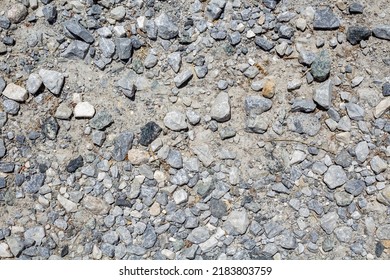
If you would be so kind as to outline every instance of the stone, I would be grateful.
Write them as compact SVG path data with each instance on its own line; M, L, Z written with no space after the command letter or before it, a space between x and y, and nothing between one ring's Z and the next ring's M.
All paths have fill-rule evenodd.
M6 241L8 245L10 250L14 257L19 257L22 252L25 248L25 246L22 240L18 237L12 236L8 236L10 237L6 237Z
M81 155L76 158L71 160L70 160L66 168L67 172L72 173L73 173L78 169L84 165L84 161L82 156Z
M84 59L88 52L89 48L89 44L79 40L73 40L62 54L62 55L64 58L73 59Z
M43 83L39 75L38 74L32 73L26 82L26 88L29 93L35 95L41 88Z
M275 89L276 85L274 79L272 78L268 78L270 79L266 79L264 84L263 86L262 93L263 97L265 97L269 99L273 97L275 94Z
M5 243L0 243L0 258L12 258L13 256L13 255L9 250L9 246Z
M49 117L43 122L42 127L42 131L46 138L50 139L51 140L55 140L57 136L59 130L59 126L57 120L53 117Z
M380 118L390 107L390 97L386 97L386 98L379 102L375 108L375 110L374 114L375 118Z
M184 169L180 169L175 175L171 177L170 182L175 185L182 186L189 183L189 177L187 171Z
M341 207L345 207L351 204L353 200L354 196L353 195L343 191L339 191L334 194L334 197L337 205Z
M43 82L43 83L48 90L56 96L59 96L61 92L62 88L64 84L65 78L63 74L59 72L51 70L41 69L39 72L39 76L40 76Z
M9 114L13 115L17 115L20 109L20 106L18 102L8 99L7 99L3 101L3 103L4 111Z
M364 181L362 180L354 179L346 182L344 186L345 191L353 195L353 196L357 196L361 194L364 190L366 187L366 185Z
M77 211L77 204L74 202L64 197L59 194L57 195L57 199L60 205L64 208L67 213L73 213Z
M24 20L28 14L28 10L27 9L23 4L19 3L14 3L8 11L7 13L7 17L11 23L13 23L17 24Z
M9 19L5 16L0 16L0 27L4 29L9 29L9 28L11 25L11 23Z
M332 81L328 80L315 89L313 97L314 102L322 108L326 110L330 109L330 108L332 104L332 92L333 86Z
M3 77L0 76L0 93L2 93L4 89L5 89L7 84Z
M96 130L92 132L92 140L94 144L100 147L102 146L106 138L106 134L102 131L101 131Z
M208 69L207 65L202 65L204 66L195 66L194 69L197 77L200 79L204 78L208 73Z
M187 240L194 244L199 244L204 242L210 238L209 229L208 231L207 227L198 227L194 229L193 229L187 237Z
M231 116L230 100L229 96L230 95L226 92L223 91L218 94L213 103L210 112L211 118L219 122L225 122L229 120Z
M23 102L27 100L28 96L28 94L27 90L13 83L9 83L3 91L2 94L8 98L15 101L19 102Z
M376 231L376 235L379 240L390 240L390 224L385 224L380 226L379 226Z
M103 110L95 114L95 116L91 119L89 123L91 127L95 129L102 130L109 126L110 125L114 122L112 116L107 111Z
M219 19L223 12L227 2L226 0L211 0L206 7L205 12L206 17L210 19L211 20L215 20Z
M134 139L134 134L131 132L122 132L115 138L114 143L114 149L112 153L112 158L117 161L124 161L128 152L132 147L132 143Z
M292 112L300 112L309 113L314 111L316 107L316 105L313 101L312 99L295 99L293 102L291 109Z
M46 176L44 173L40 173L32 176L30 180L28 181L24 188L27 193L33 194L38 192L45 182Z
M284 248L284 249L291 250L295 249L297 246L297 241L293 234L291 232L287 232L287 233L281 235L281 237L280 246Z
M311 64L315 61L316 57L315 53L302 49L298 51L300 52L299 53L298 62L302 64L307 66L311 66Z
M157 235L153 227L149 222L146 226L146 228L143 234L143 238L142 247L146 248L144 249L149 249L153 247L155 244L157 240Z
M80 102L75 106L74 110L74 114L75 118L91 118L93 117L95 113L95 109L93 105L88 102Z
M203 164L206 167L210 166L213 162L214 161L214 157L212 155L210 148L207 144L203 143L195 146L192 148L193 152L197 155L199 159Z
M89 44L92 44L95 40L92 34L83 26L76 20L72 19L67 21L64 24L65 31L69 32L75 39L79 39Z
M341 242L347 243L351 241L352 237L352 228L347 226L343 226L335 229L334 232L338 240Z
M7 150L3 139L0 139L0 158L3 158L6 154Z
M249 216L245 210L240 210L242 211L237 210L233 210L228 216L226 221L224 224L225 228L227 226L231 227L239 234L244 234L246 231L250 223Z
M284 229L284 227L278 222L277 222L270 220L264 225L264 229L266 234L268 238L272 238L278 236Z
M234 32L228 35L228 40L231 45L234 46L238 45L241 41L241 36L239 32L237 31Z
M260 73L256 66L251 66L249 67L244 71L244 75L248 78L252 79L254 78Z
M372 31L374 37L375 36L377 38L386 40L390 40L390 25L378 25L374 27Z
M133 81L127 76L125 76L118 80L117 84L116 84L118 88L122 91L125 96L133 100L134 100L135 94L137 90L137 88Z
M145 68L150 69L157 65L158 61L158 57L155 55L151 53L149 53L146 57L144 61L144 64Z
M110 208L108 204L103 200L99 198L90 195L86 195L82 200L82 205L93 214L98 215L104 215L108 213Z
M116 20L119 21L123 20L126 14L126 10L124 6L120 6L113 8L110 12L111 19L112 18Z
M38 226L31 228L27 229L24 233L24 238L27 239L31 239L35 241L36 245L40 245L41 244L43 239L46 235L45 231L43 227L44 226Z
M110 39L109 39L102 37L101 37L99 41L99 47L104 57L105 56L107 58L111 58L115 53L115 46L114 42Z
M166 159L166 162L172 167L177 169L181 169L183 166L183 160L180 151L174 149L170 149L168 155Z
M151 121L141 128L141 133L139 141L140 144L144 146L148 146L150 144L159 137L160 133L161 133L162 129L159 125L152 121Z
M364 119L365 112L363 108L360 106L356 104L352 103L347 103L345 106L349 117L350 119L358 121Z
M353 45L359 44L360 42L364 40L368 40L372 33L372 32L369 28L365 27L357 26L352 26L348 28L347 33L347 40Z
M261 115L263 113L271 109L272 105L272 101L266 98L258 96L249 96L245 98L244 107L246 114L249 116Z
M376 173L374 174L379 174L383 172L387 169L388 165L387 163L378 156L374 156L371 160L370 163L371 169Z
M180 112L176 111L172 111L172 112L167 113L163 121L165 126L171 130L176 131L186 130L188 127L186 122L186 118L184 114Z
M347 177L342 167L340 166L335 165L331 165L328 169L324 176L324 181L326 184L330 189L334 189L341 186L347 181Z
M324 50L323 49L316 57L311 66L311 70L310 72L312 75L315 81L319 82L323 82L328 79L330 73L331 67L331 60L328 51Z
M257 36L255 39L255 43L258 47L264 51L268 51L267 52L271 50L275 47L275 43L274 43L266 38L267 37L261 36Z
M149 160L149 153L143 150L137 149L132 149L128 151L127 156L128 159L131 164L136 165L141 165L147 163Z
M57 11L56 6L52 5L45 5L42 10L43 14L45 18L49 24L54 24L56 22L57 16Z
M295 29L288 25L281 25L279 29L278 34L280 38L289 39L291 39L294 35Z
M390 96L390 83L388 82L387 82L383 84L382 88L382 92L383 96L387 97ZM1 85L0 87L0 93L1 91Z
M193 76L193 74L191 70L186 70L175 76L174 81L175 84L177 88L183 87L184 86L190 81Z
M158 36L163 39L166 40L174 39L178 34L179 30L177 26L165 13L162 13L155 19L155 23L157 27L158 31Z
M173 198L176 204L178 205L184 203L188 201L188 194L185 190L180 188L181 189L176 190L173 194Z
M288 116L287 121L287 126L289 130L300 134L306 134L310 136L312 136L316 135L319 131L321 127L321 125L317 117L303 113L293 113Z
M369 155L369 150L368 145L366 141L361 141L356 145L355 150L356 157L359 162L362 163L366 160L368 155Z
M301 31L304 32L306 29L307 25L307 21L303 18L298 18L296 21L296 28Z
M236 131L233 127L229 126L227 127L225 127L219 130L219 133L222 140L228 139L234 137L236 135Z
M120 60L122 60L126 61L130 59L132 55L132 43L131 39L127 38L117 38L115 41L116 52Z
M215 217L220 219L221 218L227 214L227 207L225 203L222 200L218 199L211 199L210 202L210 209L211 215Z
M4 162L0 162L0 172L7 173L11 173L13 172L15 168L15 164L14 163Z
M323 230L329 235L333 232L337 225L337 222L339 218L338 214L335 212L329 212L327 213L321 217L320 221L320 225Z
M317 9L314 16L313 26L314 30L331 30L338 29L340 25L340 21L336 15L335 15L330 7L324 7L326 8Z
M174 52L170 54L169 54L167 58L167 61L169 65L175 73L178 73L181 67L182 62L181 57L181 56L180 52Z
M364 5L360 3L358 3L354 2L356 3L351 3L351 5L349 7L349 13L352 14L362 14L364 10Z
M263 3L268 9L273 10L277 7L275 6L281 1L279 0L262 0Z
M292 153L291 158L289 164L292 165L301 163L306 157L306 153L302 152L304 151L297 150Z

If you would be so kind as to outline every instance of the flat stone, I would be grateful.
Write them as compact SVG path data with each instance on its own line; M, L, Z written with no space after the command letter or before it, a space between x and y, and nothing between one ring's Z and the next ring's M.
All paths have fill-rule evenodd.
M82 200L82 205L88 210L92 213L96 215L103 215L107 214L110 208L108 204L103 200L99 198L90 195L86 195Z
M8 98L15 101L19 102L23 102L27 100L28 96L28 94L27 90L13 83L11 83L7 85L2 94Z
M32 73L26 82L26 86L27 90L29 93L34 95L35 94L41 89L43 83L42 80L38 74Z
M92 132L92 140L94 144L100 147L102 146L106 138L106 136L105 132L96 130Z
M227 207L225 203L222 200L218 199L211 199L210 202L210 209L211 215L217 218L221 218L227 214Z
M140 149L132 149L128 151L127 156L128 159L131 164L136 165L140 165L144 164L148 162L150 157L148 152L145 151Z
M31 228L27 229L24 233L24 238L27 239L31 239L35 241L36 245L40 245L42 243L42 239L46 236L45 230L44 230L43 226L38 226Z
M79 40L73 40L62 54L62 55L64 58L73 59L84 59L86 56L88 52L90 46L89 44Z
M227 127L225 127L219 130L219 133L222 140L228 139L234 137L236 135L236 131L233 127L229 126Z
M38 72L46 88L52 93L57 96L59 96L61 92L62 88L64 84L65 78L63 74L59 72L51 70L42 69Z
M349 6L349 13L352 14L362 14L364 10L364 5L360 3L355 3L357 2L353 3Z
M336 15L335 15L330 7L326 7L326 8L317 9L314 16L313 26L314 30L331 30L338 29L340 25L340 21Z
M271 109L272 105L272 101L266 98L258 96L249 96L245 98L245 101L244 106L246 114L249 116L259 115Z
M240 211L238 210L234 210L229 214L225 223L224 224L226 228L226 226L230 226L239 234L244 234L246 231L250 223L249 216L245 210Z
M7 173L11 173L13 172L15 168L15 164L14 163L6 162L0 162L0 172Z
M272 238L278 236L284 229L284 228L279 222L271 221L273 220L269 221L264 225L264 229L266 234L268 238Z
M377 38L386 40L390 40L390 25L378 25L374 27L372 31L374 36Z
M32 176L31 178L27 183L25 187L25 191L32 194L35 193L37 193L39 190L43 185L46 178L46 176L44 173L40 173Z
M330 73L331 67L331 60L328 51L324 50L323 49L316 57L311 66L311 70L310 72L312 75L315 81L319 82L323 82L328 79Z
M359 44L360 42L364 40L368 40L372 33L372 32L369 28L365 27L357 26L352 26L348 28L347 33L347 40L353 45Z
M301 112L308 113L312 112L316 109L316 105L312 99L295 99L293 102L291 109L292 112Z
M104 111L100 111L97 113L95 115L90 121L89 123L91 127L95 129L102 130L109 126L110 125L114 122L111 113L110 115L107 111L103 110Z
M14 257L19 257L22 252L25 248L24 242L18 237L12 236L8 236L10 237L6 237L6 241L8 245L10 250Z
M363 108L360 106L356 104L352 103L347 103L345 106L347 110L348 115L350 119L358 121L364 119L365 112Z
M117 161L121 161L125 160L126 156L131 148L132 148L132 143L134 139L134 134L131 132L122 132L115 138L114 143L114 149L112 153L112 155L113 159Z
M165 13L161 13L155 20L155 23L157 27L158 31L158 36L163 39L168 40L173 39L178 35L179 31L178 27L177 26Z
M23 4L19 3L14 3L8 11L7 13L7 17L11 23L13 23L17 24L24 20L28 14L28 10L27 9Z
M342 226L335 229L334 232L337 238L340 242L349 243L352 238L352 232L353 232L351 227L346 226Z
M105 56L107 58L111 58L115 53L115 46L114 42L110 39L109 39L102 37L101 37L99 41L99 47L104 57Z
M59 194L57 195L57 199L60 205L64 208L66 212L71 213L73 213L77 211L77 204L74 202L64 197Z
M199 244L204 242L208 240L210 237L209 230L206 228L208 227L200 227L193 229L187 237L187 240L195 244Z
M322 108L326 110L327 110L331 107L332 103L332 92L333 86L332 82L329 80L320 85L320 86L316 88L314 93L313 100Z
M387 97L378 103L375 109L374 115L376 119L382 116L390 107L390 97Z
M346 182L344 186L345 191L353 195L353 196L357 196L361 194L364 190L366 187L366 185L364 181L362 180L354 179Z
M124 6L120 6L113 8L110 12L111 19L112 18L116 20L119 21L123 20L126 14L126 10Z
M214 101L210 112L211 118L219 122L225 122L229 120L231 116L230 100L229 95L227 92L221 91L217 96Z
M179 88L185 86L188 82L193 76L193 74L191 70L186 70L175 76L174 81L177 88Z
M92 34L76 20L74 19L70 20L69 20L64 23L64 27L75 39L79 39L89 44L92 44L95 40Z
M333 165L331 166L330 166L324 176L324 181L330 189L334 189L341 186L342 185L347 181L347 177L346 174L341 166Z
M184 114L180 112L176 111L172 111L172 112L167 113L163 121L165 126L171 130L176 131L186 130L188 127L187 123L186 122L186 118Z
M383 172L387 169L388 165L387 165L386 161L382 160L379 156L375 156L371 159L370 163L371 169L376 173L374 174L379 174Z
M93 105L88 102L80 102L75 106L74 110L74 114L75 118L91 118L93 117L95 113L95 109Z
M337 222L339 218L338 214L335 212L329 212L321 217L320 221L320 225L323 230L329 235L333 232L337 225Z
M268 51L272 50L275 46L275 43L274 43L266 38L267 37L261 36L257 36L255 39L255 44L261 49L268 52Z

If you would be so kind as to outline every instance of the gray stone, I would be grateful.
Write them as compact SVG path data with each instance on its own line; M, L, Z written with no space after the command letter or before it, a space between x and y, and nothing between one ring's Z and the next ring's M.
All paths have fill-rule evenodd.
M368 145L366 141L360 141L355 148L355 152L357 160L361 163L362 163L366 160L368 155L369 155L369 149Z
M347 40L353 45L359 44L362 40L368 40L372 33L372 32L369 28L365 27L357 26L352 26L348 28L347 33Z
M79 40L73 40L62 54L63 57L70 59L84 59L88 52L89 48L89 44Z
M237 232L240 235L245 233L250 223L250 221L248 213L244 210L238 211L240 210L234 210L229 214L225 223L224 224L225 227L232 227L236 233Z
M45 136L46 137L51 140L55 140L57 136L59 130L59 126L57 120L53 117L48 117L44 122L42 126L42 131Z
M284 229L284 227L278 222L273 221L271 220L264 225L264 229L266 234L268 238L272 238L278 236Z
M271 10L273 10L277 7L275 6L281 1L279 0L262 0L262 1L264 5L265 6Z
M185 86L193 76L193 74L191 70L185 70L179 74L174 78L174 82L177 88L179 88Z
M316 54L310 51L304 50L300 50L299 53L298 62L304 65L309 66L314 62L316 58Z
M73 113L72 109L66 104L65 103L61 103L57 108L55 115L55 118L61 119L68 120L70 119Z
M7 13L7 17L11 23L13 23L17 24L24 20L28 14L28 10L27 9L23 4L19 3L14 3L8 11Z
M334 232L337 238L340 242L348 243L352 238L352 228L347 226L343 226L335 229Z
M188 127L186 122L186 118L184 114L180 112L176 111L172 111L172 112L167 113L163 121L165 126L171 130L176 131L186 130Z
M112 155L113 159L117 161L121 161L125 160L127 154L130 149L131 149L133 140L135 135L131 132L123 132L118 135L114 141L114 149L112 153Z
M91 127L100 130L102 130L114 122L112 116L107 111L103 110L104 111L100 111L97 113L95 115L90 121L89 123Z
M105 132L96 130L98 131L93 131L91 137L92 135L92 142L96 145L100 147L102 146L106 138L106 136Z
M3 128L6 123L8 119L7 117L7 113L3 112L0 112L0 128Z
M249 96L245 98L245 102L244 105L245 111L248 116L252 116L259 115L271 109L272 105L272 101L269 99L259 96Z
M378 25L374 27L372 31L374 36L380 39L390 40L390 25Z
M8 29L9 28L11 24L10 20L6 17L4 16L0 16L0 27L4 29ZM0 91L1 93L1 89Z
M144 63L145 68L149 69L152 68L157 65L158 61L158 57L155 55L151 53L149 53L146 57Z
M6 241L12 254L15 256L13 257L19 257L22 252L25 248L25 246L22 240L18 237L12 236L8 236L10 237L6 237Z
M114 245L118 244L119 240L119 236L117 232L110 230L108 232L104 233L102 237L102 241L110 244Z
M335 200L337 205L341 207L344 207L350 205L353 200L354 196L353 195L343 191L339 191L341 192L336 192L334 195Z
M234 137L236 135L236 131L233 127L229 126L227 127L225 127L219 130L219 133L222 140L228 139Z
M3 158L6 154L7 150L5 144L4 145L4 140L2 139L0 139L0 158Z
M38 72L46 88L52 93L57 96L61 93L62 88L64 84L65 78L63 74L59 72L51 70L42 69Z
M364 181L362 180L354 179L346 182L344 186L346 192L347 192L353 195L353 196L357 196L361 194L364 190L366 187L366 185Z
M285 25L281 25L279 29L278 34L280 38L289 39L290 39L294 36L294 32L295 30L291 26Z
M331 30L338 29L340 25L340 21L336 15L335 15L330 7L325 7L327 8L323 8L316 10L314 17L313 26L315 30Z
M0 172L7 173L11 173L13 172L15 168L15 164L14 163L4 162L0 162Z
M329 235L333 232L337 225L337 222L339 218L338 214L335 212L330 212L321 217L320 221L320 225L323 230Z
M175 149L170 149L168 155L167 159L166 157L166 162L172 167L177 169L181 169L183 166L183 160L180 151L179 151Z
M107 257L112 258L115 256L115 246L111 244L107 243L102 243L100 249L103 255Z
M320 86L316 88L314 93L313 100L322 108L326 110L327 110L331 107L332 97L332 90L333 86L332 82L329 80L320 85Z
M115 46L114 42L110 39L109 39L102 37L101 37L99 41L99 47L102 53L105 57L110 58L114 55L115 51Z
M219 19L224 10L227 0L211 0L206 7L205 13L207 17L211 20L215 20Z
M48 22L50 24L56 23L55 22L57 18L57 11L56 6L52 5L45 5L42 10L43 14L45 18Z
M4 89L5 89L7 84L3 77L0 76L0 93L2 93Z
M143 241L142 246L147 249L148 249L152 248L155 244L157 240L157 235L153 227L150 223L148 223L145 230L143 234Z
M72 19L65 22L64 25L65 31L68 31L75 39L79 39L89 44L92 44L95 40L92 34L76 20Z
M248 67L244 72L244 75L248 78L253 79L261 72L256 68L258 67L252 66Z
M202 65L204 66L195 66L194 69L197 77L200 79L204 78L207 74L208 73L208 69L207 65Z
M26 82L26 87L28 92L33 95L37 93L38 91L42 86L42 81L39 75L34 73L31 73L27 81Z
M38 173L40 174L36 174L31 177L30 181L28 181L25 187L25 191L28 193L37 193L39 190L43 185L46 178L46 175L43 173Z
M28 94L27 90L13 83L9 83L3 91L2 94L9 99L19 102L23 102L27 100L28 96Z
M214 101L210 112L211 118L219 122L225 122L229 120L231 116L230 100L229 95L227 92L221 91L217 96Z
M350 14L362 14L364 10L364 5L360 3L355 3L357 2L353 3L349 6L349 10Z
M93 117L95 113L95 109L93 105L88 102L78 102L74 108L74 117L77 118L91 118Z
M324 176L324 181L330 189L334 189L341 186L342 185L347 181L347 177L342 167L335 165L331 165L333 166L330 166Z
M119 21L123 20L126 14L126 10L124 6L120 6L113 8L110 12L110 16L114 19L118 21Z
M134 99L137 88L131 78L127 75L118 80L117 84L116 84L118 88L122 91L125 96L131 99Z
M227 207L225 203L222 200L218 199L211 199L210 202L210 209L211 215L217 218L221 218L227 214Z
M208 231L207 227L199 227L194 229L193 229L187 237L187 240L195 244L199 244L204 242L210 238L209 229Z
M168 63L169 65L175 73L178 73L181 67L182 62L181 57L181 56L180 52L174 52L170 54L169 54L167 58Z
M160 134L162 130L162 129L159 125L152 121L151 121L141 128L141 133L139 141L140 144L144 146L147 146L157 139Z
M390 240L390 224L383 224L385 225L380 225L376 231L376 235L379 240Z
M337 128L338 129L342 131L350 131L351 129L351 122L348 116L345 116L341 118L338 123Z
M200 115L194 111L190 110L186 112L186 116L188 120L188 121L191 125L195 125L199 123L201 119Z
M18 114L19 110L20 110L20 106L18 102L8 99L7 99L3 101L3 103L4 111L9 114L14 115Z
M383 84L382 88L382 92L383 96L387 97L390 96L390 83L388 82L387 82ZM0 86L0 93L1 91L1 84ZM0 79L0 85L1 83L1 77Z
M184 203L188 201L188 193L183 189L181 188L177 190L172 195L174 200L177 205Z
M360 106L356 104L352 103L347 103L345 106L347 110L348 116L353 120L360 121L358 120L363 120L364 118L365 113L364 109Z
M324 50L323 49L316 57L311 66L311 70L310 72L315 80L318 82L322 82L328 79L330 73L331 67L331 60L328 51Z
M255 44L261 49L268 52L268 51L272 50L275 46L275 43L274 43L266 38L267 37L261 36L257 36L255 39Z
M127 38L118 38L115 40L116 52L120 60L122 60L126 61L130 59L132 55L132 43L131 39Z
M168 40L175 38L178 34L179 30L177 26L165 13L161 13L161 15L156 18L155 21L158 31L158 36L163 39Z
M46 235L44 228L41 226L37 226L32 228L27 229L24 233L24 238L27 239L31 239L35 241L36 245L40 245L42 242L42 240Z
M212 152L207 144L203 143L198 145L197 145L192 148L193 152L197 155L199 159L203 164L206 167L210 166L213 161L214 161L214 157L212 156Z
M97 197L92 196L90 195L86 195L82 200L82 202L83 206L93 214L98 215L103 215L107 214L110 208L108 204L103 200Z
M237 31L234 32L228 35L228 40L230 44L234 46L238 45L241 41L241 36L239 32Z
M313 101L312 99L295 99L293 102L291 110L293 112L300 112L309 113L314 111L316 107L316 105Z
M388 166L387 163L378 156L374 156L371 160L370 163L371 169L376 173L374 174L379 174L383 172L387 169Z
M186 170L182 169L181 169L172 177L171 178L170 182L173 184L180 186L187 184L189 182L189 178Z
M280 246L285 249L292 250L296 248L297 247L297 243L296 239L292 233L288 231L288 232L285 233L281 235L281 237Z
M321 127L321 125L317 117L303 113L292 113L287 119L287 126L289 130L300 134L306 134L310 136L312 136L316 135L319 131Z

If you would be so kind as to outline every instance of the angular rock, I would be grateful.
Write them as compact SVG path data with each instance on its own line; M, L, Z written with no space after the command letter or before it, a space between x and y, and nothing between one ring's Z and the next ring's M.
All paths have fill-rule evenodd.
M342 167L335 165L331 165L333 166L330 166L324 176L324 181L326 184L330 189L334 189L341 186L342 185L347 181L347 177Z
M377 38L381 39L390 40L390 25L378 25L374 27L372 31L374 36Z
M174 149L170 149L168 155L166 159L166 161L172 168L181 169L183 166L183 160L180 151Z
M219 19L224 10L227 0L211 0L206 7L205 13L208 18L212 20L216 20Z
M92 34L76 20L74 19L70 20L69 20L64 23L64 27L74 38L79 39L89 44L92 44L95 40Z
M57 198L58 201L65 210L65 211L69 213L73 213L77 211L77 204L74 202L64 197L59 194L58 193Z
M382 160L379 156L375 156L371 159L370 163L371 169L376 173L374 174L379 174L383 172L387 169L388 165L387 165L386 161Z
M372 32L369 28L365 27L357 26L352 26L348 28L347 33L347 40L353 45L359 44L362 40L368 40L372 33Z
M349 10L350 14L362 14L364 9L364 6L362 4L358 3L354 2L356 3L352 3L349 7Z
M107 214L110 208L108 204L103 200L99 198L89 195L85 195L82 201L83 206L92 213L96 215L103 215Z
M335 212L330 212L321 217L320 221L320 225L323 230L329 235L333 232L337 225L337 222L339 218L338 214Z
M91 118L93 117L95 113L95 109L93 105L88 102L80 102L75 106L74 110L74 114L75 118Z
M306 134L310 136L312 136L316 135L319 131L321 127L321 125L317 117L310 115L302 113L295 113L290 115L287 119L287 126L289 130L300 134Z
M4 145L4 140L2 139L0 139L0 158L3 158L6 154L7 150L5 144Z
M13 257L19 257L22 252L25 248L25 246L23 242L20 238L13 236L8 236L10 237L6 237L6 241L12 254L15 256Z
M132 55L132 43L131 39L127 38L118 38L115 40L116 52L120 60L122 60L126 61L130 59Z
M11 6L7 13L7 17L11 23L13 23L17 24L24 20L26 17L28 13L28 11L26 7L22 4L20 3L16 3Z
M91 127L95 129L102 130L104 129L114 122L112 116L107 112L103 110L104 111L100 111L97 113L95 115L90 121L89 123Z
M232 227L238 234L244 234L246 231L250 223L249 217L246 211L244 210L240 211L238 210L234 210L229 214L225 223L224 222L225 227L228 226Z
M177 26L165 13L162 13L155 19L155 23L157 27L158 31L158 36L163 39L168 40L173 39L178 35L179 31L179 30Z
M117 87L122 91L125 96L133 100L134 99L137 88L133 81L127 76L122 77L124 78L119 79L117 83Z
M390 97L386 97L386 98L379 102L375 108L375 110L374 114L375 118L378 118L382 116L390 107Z
M314 111L316 107L316 105L313 101L312 99L295 99L292 105L291 111L294 112L300 112L309 113Z
M383 96L387 97L390 96L390 83L388 82L387 82L383 84L382 88L382 92ZM1 85L0 87L0 93L1 91Z
M353 195L353 196L357 196L361 194L364 190L366 187L366 185L364 181L362 180L352 179L354 180L349 180L349 181L345 183L344 187L345 191Z
M175 84L177 88L179 88L186 85L188 82L193 76L193 74L191 70L186 70L176 76L174 79Z
M50 24L54 24L56 22L57 16L57 11L56 6L49 4L51 5L45 5L42 10L43 13L45 18L48 22Z
M331 107L332 103L332 92L333 86L332 82L329 80L320 85L320 86L316 88L314 93L313 100L322 108L326 110L327 110Z
M113 8L110 12L110 16L114 19L118 21L119 21L123 20L126 14L126 10L124 6L120 6Z
M31 177L30 181L28 181L26 186L25 187L25 191L32 194L35 193L37 193L39 190L43 185L46 178L46 175L43 173L38 173L40 174L36 174Z
M316 57L311 66L311 70L310 72L315 80L318 82L324 82L329 76L331 68L331 60L328 51L322 50Z
M45 136L46 137L51 140L57 139L56 138L59 130L59 126L57 120L53 117L48 117L44 122L42 126L42 131Z
M13 83L11 83L7 85L2 94L8 98L15 101L19 102L23 102L27 100L28 96L28 94L27 90Z
M352 103L347 103L345 106L347 110L348 115L350 119L358 121L364 119L365 112L363 108L360 106L356 104Z
M219 122L225 122L229 120L231 116L230 100L229 95L227 92L221 91L217 96L214 101L210 112L211 118Z
M267 37L261 36L257 36L255 39L255 43L258 47L267 52L271 50L275 47L275 43L274 43L266 38Z
M158 57L155 55L151 53L149 53L146 57L144 62L144 66L146 69L150 69L157 65L158 61Z
M263 3L268 9L273 10L277 7L275 6L281 1L279 0L262 0Z
M197 155L199 159L204 165L206 167L210 166L213 161L214 161L214 157L212 155L210 148L207 144L203 143L204 144L200 144L192 148L193 152Z
M183 189L178 189L172 195L174 200L177 205L184 203L188 201L188 193Z
M157 139L160 134L162 130L162 129L159 125L152 121L151 121L141 128L141 133L139 141L140 144L144 146L147 146Z
M368 145L366 141L360 141L355 148L355 152L357 160L361 163L362 163L366 160L369 153L369 150Z
M105 56L106 58L110 58L114 55L115 51L115 46L114 42L110 39L109 39L102 37L101 37L99 41L99 47L104 57Z
M4 111L9 114L13 115L17 115L20 109L20 106L18 102L11 100L7 99L3 101L3 103Z
M117 161L124 161L128 152L132 147L132 143L134 138L134 134L131 132L122 132L122 133L118 135L114 141L114 149L112 153L112 158Z
M52 93L57 96L61 93L62 88L64 84L65 78L63 74L59 72L51 70L42 69L38 72L46 88Z
M244 108L247 115L250 116L260 115L265 112L271 109L272 105L272 101L266 98L258 96L249 96L245 98Z
M172 112L167 113L163 121L165 126L170 129L174 131L178 131L185 130L188 128L186 121L186 118L184 114L180 112L176 111L172 111Z
M221 218L227 214L227 207L225 203L222 200L213 198L213 199L210 200L210 209L211 215L215 217L220 219Z
M353 232L351 227L346 226L342 226L335 229L334 232L337 238L340 242L348 243L352 238L352 232Z
M177 73L179 72L182 62L181 60L181 56L180 52L174 52L170 54L169 54L167 58L168 63L174 72Z
M152 248L155 244L157 240L157 235L153 227L150 223L148 223L145 230L143 234L143 241L142 245L145 249L149 249Z
M313 26L314 30L331 30L338 29L340 25L340 21L336 15L335 15L330 7L325 7L327 8L323 8L316 10L314 17Z
M5 16L0 16L0 27L4 29L8 29L10 27L11 23L9 19Z
M193 229L187 237L187 240L195 244L199 244L204 242L210 238L209 229L208 231L207 227L199 227L194 229Z
M82 41L78 40L73 40L62 54L63 57L70 59L84 59L88 52L90 45Z
M376 235L379 240L390 240L390 224L385 224L380 226L379 226L376 232Z
M42 80L38 74L32 73L26 82L26 86L27 90L29 93L34 95L35 94L41 89L43 83Z
M76 158L70 161L67 166L66 170L70 173L74 173L76 170L84 165L84 161L82 156L81 155Z
M46 236L45 230L44 230L43 226L37 226L26 230L24 233L24 238L27 239L31 239L35 241L36 245L40 245L42 243L42 239Z

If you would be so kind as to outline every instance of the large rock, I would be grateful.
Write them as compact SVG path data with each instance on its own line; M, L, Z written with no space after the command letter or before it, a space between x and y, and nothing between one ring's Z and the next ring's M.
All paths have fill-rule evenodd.
M176 24L164 13L163 13L155 19L155 23L157 27L158 31L158 36L163 39L168 40L175 38L178 34L179 30Z
M28 94L27 90L13 83L11 83L7 85L2 94L8 98L15 101L22 102L26 101L28 97Z
M372 33L372 32L369 28L365 27L357 26L352 26L348 28L347 33L347 40L353 45L359 44L362 40L368 40Z
M373 31L373 36L374 36L380 39L390 40L390 25L379 25L374 27L372 33Z
M227 92L220 92L217 96L211 108L210 115L211 113L211 118L219 122L224 122L229 120L231 116L230 100L229 95Z

